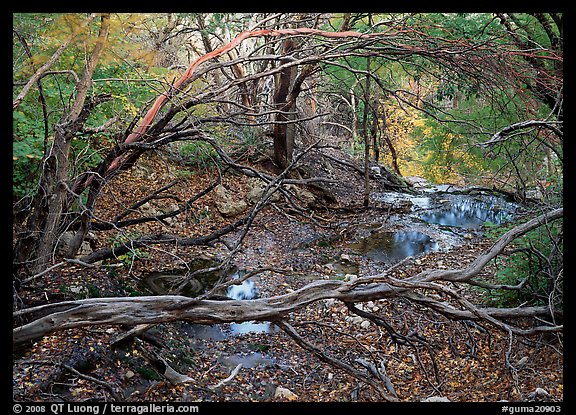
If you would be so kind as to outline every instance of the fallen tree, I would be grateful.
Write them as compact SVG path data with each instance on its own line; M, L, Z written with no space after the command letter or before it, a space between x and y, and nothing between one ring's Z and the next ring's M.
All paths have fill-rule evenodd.
M393 63L414 55L442 65L453 65L472 75L481 75L484 63L493 62L495 48L488 44L462 49L460 43L442 42L437 46L421 40L402 41L389 33L331 32L302 27L295 29L253 29L242 32L229 43L203 54L168 88L158 96L146 113L143 107L133 122L114 137L115 146L106 149L104 159L94 168L68 174L67 179L54 181L61 201L56 212L45 202L52 194L41 187L35 204L20 203L17 208L15 258L15 298L22 286L67 262L93 266L97 261L118 257L140 247L169 244L174 246L209 245L229 232L240 231L241 236L224 262L229 263L239 249L252 221L274 192L281 193L292 208L305 217L305 212L293 203L294 196L285 185L309 185L328 179L316 177L294 179L295 162L305 151L275 163L284 171L278 175L267 174L241 164L221 146L210 128L212 124L274 128L275 145L289 126L299 126L309 120L325 116L321 111L293 116L293 106L305 78L316 70L314 65L343 68L356 76L363 75L400 102L410 106L417 105L384 82L374 72L361 70L341 61L349 57L380 57ZM181 321L204 324L251 321L271 321L303 348L325 362L372 386L387 401L397 400L382 363L380 368L360 358L346 362L330 355L304 338L289 321L292 313L325 300L339 300L352 313L369 320L387 332L392 343L430 346L410 333L403 334L387 322L383 314L361 309L359 303L386 299L413 304L423 311L445 316L448 320L487 322L512 338L513 334L524 336L562 332L562 309L551 299L541 305L509 307L487 307L473 302L459 290L477 286L500 291L520 290L525 283L515 285L495 284L476 278L489 262L501 254L511 242L530 231L562 217L563 209L555 209L516 227L498 239L495 244L466 267L449 269L428 269L402 279L395 278L392 269L351 281L326 280L316 281L290 293L272 297L238 301L209 295L232 283L221 281L207 294L194 298L178 295L98 298L50 303L14 311L13 343L22 345L52 333L75 328L115 325L142 333L151 325ZM129 208L107 221L97 216L95 207L101 191L116 176L130 169L145 152L168 148L168 144L187 141L210 145L226 167L209 185L171 211L143 217L128 218L128 214L171 187L175 180L131 204ZM217 188L228 169L261 180L267 185L262 197L245 216L210 233L189 237L163 232L146 234L115 246L104 246L79 259L72 259L88 232L125 228L146 222L161 221L187 212L196 201ZM256 52L222 61L211 60L225 55L249 38L263 38L272 43L287 40L306 40L296 52L284 50L275 54ZM88 131L83 124L92 109L111 97L103 93L87 99L77 99L76 107L81 110L73 129L66 130L65 141L76 137L78 131ZM290 94L274 94L259 87L261 81L292 76L297 68L301 69ZM518 130L545 127L559 135L556 123L536 124L516 123L496 134L485 146L506 141ZM63 261L55 265L55 245L59 232L67 229L75 231L75 242ZM193 82L214 76L230 67L234 75L229 82L209 83L199 90L192 88ZM257 105L249 96L270 95L275 106ZM208 104L225 110L193 115L194 109ZM42 250L35 246L39 233L46 239ZM252 63L262 63L261 68L246 72L242 67L251 68ZM504 77L487 82L494 85L505 84ZM365 368L367 373L353 368L354 362ZM286 156L287 147L276 152ZM281 81L277 88L289 86ZM99 56L96 48L92 62ZM369 173L366 165L360 172ZM106 32L102 22L102 39ZM234 101L241 96L242 104ZM389 188L399 188L394 182ZM253 94L246 87L253 86ZM214 387L225 384L226 379Z
M503 330L523 335L546 331L562 331L562 325L546 324L527 329L510 325L503 319L552 315L559 315L562 311L553 309L548 306L503 308L484 308L473 304L453 290L440 283L445 282L475 284L474 278L487 263L501 253L510 242L531 230L563 216L563 207L543 214L512 229L499 238L491 247L468 266L461 269L429 269L402 280L394 279L385 272L377 275L362 277L350 282L338 281L315 281L298 290L283 295L252 300L216 300L192 298L176 295L129 297L97 298L48 304L19 310L12 314L15 320L32 317L30 321L13 329L13 343L19 343L38 338L53 332L73 328L97 325L130 325L171 322L181 320L204 324L257 320L274 322L283 319L291 312L320 300L333 298L349 304L397 296L410 299L454 319L484 320ZM458 308L420 292L420 289L430 290L447 295L463 307Z

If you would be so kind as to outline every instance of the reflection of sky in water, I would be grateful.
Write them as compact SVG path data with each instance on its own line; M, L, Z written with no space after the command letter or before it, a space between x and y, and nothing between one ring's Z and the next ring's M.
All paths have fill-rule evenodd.
M186 332L193 337L198 339L209 340L223 340L226 338L226 334L222 330L219 325L214 325L192 324L184 323L183 327Z
M470 199L462 199L451 202L447 208L440 209L423 213L419 217L426 222L442 225L465 228L469 229L479 227L487 221L491 222L495 224L500 224L510 220L512 208L507 204L499 203L496 198L492 198L485 201Z
M372 235L353 245L352 248L357 249L369 258L379 261L389 263L395 263L409 256L415 256L419 254L429 252L438 249L438 243L434 241L427 235L420 232L411 231L405 232L386 232Z
M265 333L272 332L273 328L269 322L257 322L247 321L249 322L237 323L231 323L229 326L230 332L235 335L239 335L249 333Z
M249 300L257 298L259 295L259 291L254 281L249 278L237 285L232 285L228 287L227 292L228 297L238 300ZM229 326L231 334L237 335L249 333L269 332L273 331L273 328L269 322L259 322L247 321L249 322L235 323L231 323ZM238 279L241 274L235 273L232 277L232 279Z
M238 285L232 285L228 287L227 292L228 297L238 300L248 300L252 299L257 298L259 293L254 281L249 278ZM234 280L240 277L237 273L232 276Z

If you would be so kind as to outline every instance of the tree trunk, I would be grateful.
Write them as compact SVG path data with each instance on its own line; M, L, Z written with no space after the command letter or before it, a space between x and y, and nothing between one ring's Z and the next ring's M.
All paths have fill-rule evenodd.
M377 163L379 162L380 152L378 140L378 104L376 100L374 104L375 108L373 110L373 114L370 131L370 135L372 140L373 156L373 161Z
M109 14L103 14L98 38L83 75L76 87L77 92L70 110L55 127L53 144L45 159L43 174L40 180L39 191L33 202L32 215L28 223L30 235L38 237L36 247L32 244L16 247L27 250L17 253L20 261L28 262L32 272L37 273L43 270L50 261L58 239L62 232L61 225L63 217L70 205L68 194L69 189L67 184L68 178L69 157L71 142L76 133L80 130L93 107L106 97L97 97L86 105L86 97L92 81L92 76L102 52L109 32Z
M383 106L382 113L382 119L383 123L382 132L382 137L387 145L390 152L392 162L392 166L394 170L399 176L402 176L398 164L397 157L397 153L391 140L387 132L387 121L386 110Z
M369 169L370 147L370 143L368 123L368 117L370 109L370 95L371 79L369 75L366 74L364 94L364 108L362 124L362 129L364 140L364 191L363 204L366 208L369 204L369 196L370 192L369 183ZM367 56L366 64L367 68L366 69L368 73L370 70L371 58Z
M277 122L274 126L273 134L274 144L274 161L279 168L285 169L291 160L294 141L294 125L287 123L295 118L291 113L295 107L295 100L287 100L291 90L292 84L295 78L297 68L293 66L282 70L276 78L276 85L274 97L274 107L279 111L276 115ZM293 40L287 38L282 45L282 53L289 53L296 48Z

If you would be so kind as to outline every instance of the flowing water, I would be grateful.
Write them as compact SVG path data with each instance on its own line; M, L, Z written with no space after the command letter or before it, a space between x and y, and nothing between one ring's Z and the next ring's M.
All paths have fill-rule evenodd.
M259 297L259 291L255 283L252 279L248 278L240 284L229 286L227 290L227 296L232 299L241 300L251 300ZM264 322L246 321L248 322L236 323L230 323L229 328L231 334L236 335L250 333L263 332L268 333L274 331L275 326L273 326L268 322ZM242 272L236 272L232 277L232 279L238 279L242 277Z
M424 189L420 195L392 192L372 194L373 199L394 208L396 212L401 212L390 217L390 226L401 230L373 232L348 246L357 252L375 261L390 264L396 263L409 256L415 256L442 249L446 249L463 242L463 236L470 237L481 234L483 226L488 223L499 225L512 220L519 210L519 206L493 195L478 193L473 195L467 194L460 189L447 185Z
M394 264L407 257L412 257L439 250L444 250L463 242L463 236L473 234L481 235L484 223L501 224L513 219L519 207L493 195L478 194L472 195L460 193L452 186L437 186L432 189L423 189L421 194L416 195L392 192L372 195L374 200L394 208L396 213L387 218L385 223L366 228L362 231L358 229L356 240L346 245L361 255L377 263ZM237 323L206 325L183 323L182 327L188 335L197 340L220 341L236 336L254 333L272 333L279 329L268 322L249 321ZM157 294L165 294L174 284L174 280L181 280L183 271L179 273L172 270L164 273L153 273L143 280L145 285ZM260 294L256 281L248 277L240 283L230 285L225 292L226 296L235 300L249 301L258 298ZM222 356L222 362L233 367L240 363L247 367L274 364L274 360L265 356L258 352ZM196 296L215 284L219 274L200 276L190 281L185 290L184 295ZM330 272L337 277L349 274L359 274L359 265L348 258L323 265L330 268ZM246 273L237 270L228 278L235 280L242 278ZM307 235L311 238L317 238L317 235ZM263 247L261 255L268 250ZM201 263L205 267L211 264Z

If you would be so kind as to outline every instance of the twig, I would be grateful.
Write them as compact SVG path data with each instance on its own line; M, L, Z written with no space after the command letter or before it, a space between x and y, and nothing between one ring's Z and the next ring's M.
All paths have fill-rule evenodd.
M360 380L374 387L383 398L388 401L398 401L398 399L385 390L378 382L352 367L352 366L326 354L318 347L310 343L300 336L290 324L283 320L277 320L273 323L280 328L296 342L300 346L316 355L319 359L332 366L343 370L355 378Z
M116 392L110 384L110 383L103 381L88 375L86 375L80 372L67 364L61 363L60 366L76 375L81 378L95 383L103 387L108 390L112 397L117 401L123 401L124 397Z
M51 266L44 270L23 280L22 283L24 284L29 282L53 270L54 269L66 264L71 263L81 265L85 267L94 268L100 267L99 265L87 263L78 259L69 259L67 258L60 262Z
M214 390L226 385L227 384L231 382L238 373L242 367L242 363L239 363L232 371L230 375L216 384L208 387L210 390Z

